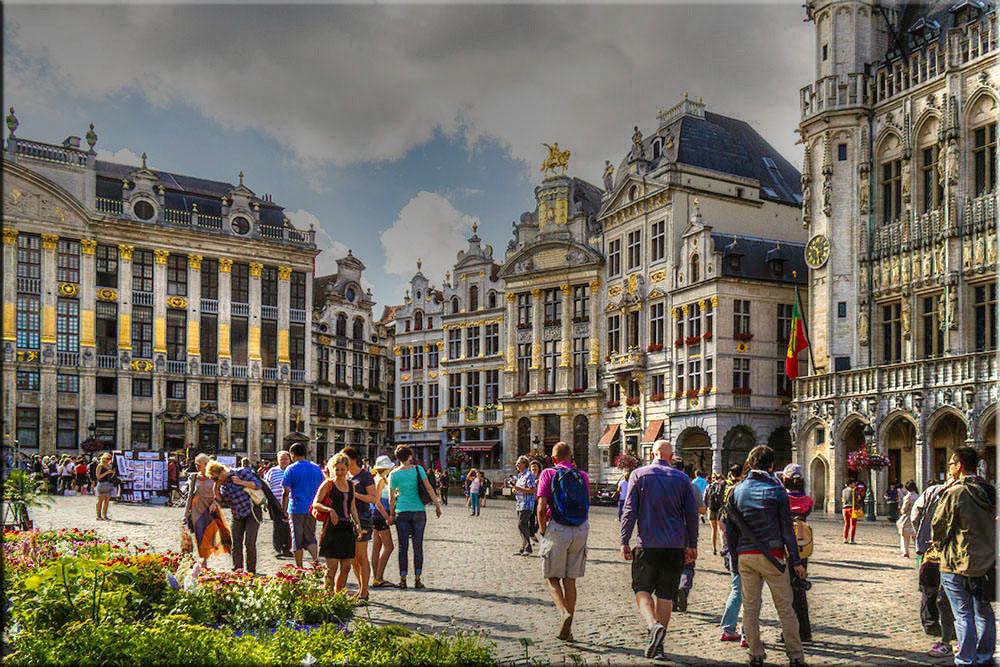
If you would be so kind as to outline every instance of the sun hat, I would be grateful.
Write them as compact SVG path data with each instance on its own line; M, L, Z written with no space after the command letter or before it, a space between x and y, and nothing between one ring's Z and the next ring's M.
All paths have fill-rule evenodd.
M387 455L382 455L378 456L373 467L377 470L393 468L394 464L391 458Z
M788 463L790 464L786 465L782 472L782 477L788 478L795 477L803 477L803 470L801 465L793 463Z

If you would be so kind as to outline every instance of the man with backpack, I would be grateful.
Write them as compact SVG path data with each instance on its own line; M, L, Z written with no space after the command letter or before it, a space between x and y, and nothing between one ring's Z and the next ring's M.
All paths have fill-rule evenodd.
M667 440L658 440L653 447L655 458L651 464L637 469L631 473L628 494L623 512L621 538L623 559L632 562L632 586L640 612L647 624L648 640L644 656L660 659L666 631L685 565L694 562L697 557L698 519L696 489L683 471L668 464L673 448ZM639 530L634 553L629 545L634 526Z
M536 496L539 531L541 536L539 554L543 560L543 575L552 598L562 618L558 639L572 642L572 623L577 599L576 580L584 576L589 528L588 523L590 488L588 475L573 466L571 448L564 442L557 442L551 453L556 467L543 470L539 477Z
M704 501L709 511L709 519L712 529L713 555L717 555L718 551L718 539L721 532L720 519L720 513L726 493L727 486L726 482L719 473L714 473L711 482L707 486L704 493Z

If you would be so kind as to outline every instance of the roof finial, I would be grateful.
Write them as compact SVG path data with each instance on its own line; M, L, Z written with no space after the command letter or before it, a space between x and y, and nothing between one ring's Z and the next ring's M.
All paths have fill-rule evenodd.
M244 177L244 172L241 170L238 175L239 179L239 186L243 186L244 185L243 181Z
M147 155L144 151L141 156L142 162L142 169L147 169Z
M418 272L419 270L420 272L422 265L422 260L418 257L416 263Z
M13 106L11 106L9 115L6 118L6 123L10 133L10 137L14 137L15 131L19 124L19 122L15 115L15 111Z
M473 222L472 227L474 237L477 233L478 229L478 222Z
M97 141L98 136L94 130L94 123L91 122L89 126L89 130L86 134L86 139L89 146L92 152Z

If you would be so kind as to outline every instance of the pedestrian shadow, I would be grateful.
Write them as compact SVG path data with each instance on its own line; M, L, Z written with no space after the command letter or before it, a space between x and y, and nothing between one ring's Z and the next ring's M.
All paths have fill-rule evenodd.
M916 567L904 565L898 565L887 563L879 563L871 561L858 561L844 560L834 561L816 560L810 559L810 567L814 564L832 567L837 567L845 565L851 566L855 568L869 570L888 570L915 571Z
M526 604L550 607L552 602L529 597L513 596L490 593L482 593L481 591L449 588L436 588L433 592L448 594L480 600L505 604L512 604L521 605Z
M474 542L470 540L459 540L455 539L441 538L425 537L425 541L436 542L456 543L461 544L471 544Z
M831 577L821 575L809 574L808 581L815 582L820 581L835 582L858 583L874 584L883 583L878 581L853 578Z
M940 659L934 659L917 652L880 647L873 647L855 643L851 644L844 644L833 642L815 641L805 647L807 658L810 662L826 665L854 665L862 662L879 665L879 667L891 667L904 665L925 664L940 664ZM858 656L859 652L864 654L860 661Z
M397 613L407 619L423 619L427 622L443 627L460 626L464 628L486 628L492 631L508 633L515 635L524 635L526 631L522 626L505 623L488 621L441 614L421 613L379 601L369 602L370 607L376 607ZM385 619L377 619L372 617L372 622L378 624L396 624L411 627L418 625L414 622L400 621L392 621Z

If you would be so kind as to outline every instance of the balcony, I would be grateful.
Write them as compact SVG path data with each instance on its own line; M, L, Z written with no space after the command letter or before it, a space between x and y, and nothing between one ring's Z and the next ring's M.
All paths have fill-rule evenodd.
M69 352L57 351L57 364L60 366L77 367L79 362L79 353Z
M841 110L861 106L867 106L872 103L870 78L862 73L852 73L824 77L811 84L800 89L800 102L801 116L803 120L825 111Z
M166 364L167 368L167 373L172 374L177 374L182 375L186 374L186 362L178 360L167 360Z
M153 293L149 292L133 291L132 295L133 305L136 306L142 306L149 307L153 306L153 300L154 298Z
M235 379L246 379L248 376L248 366L244 365L233 365L231 368L232 377Z
M218 314L218 300L214 299L203 298L200 300L201 314Z
M292 382L296 382L301 383L305 382L305 373L306 373L304 369L292 369L290 372L290 378Z
M278 376L278 369L275 367L264 367L262 370L262 378L265 380L276 380Z
M30 158L41 161L77 167L88 167L87 153L78 149L58 146L20 139L16 139L12 137L9 141L15 142L15 152L17 156Z
M484 410L484 420L489 423L496 422L499 420L499 411L497 407L493 406L487 406Z
M278 306L262 305L261 308L261 319L278 320Z
M218 363L211 363L201 362L201 374L207 376L218 376Z
M297 323L306 323L306 311L301 309L290 309L289 316L290 322Z
M609 356L607 363L607 370L612 373L627 373L644 369L646 366L646 354L636 348L633 348L628 351L621 353L616 353Z
M41 283L40 279L33 278L17 277L17 291L23 293L40 294Z
M117 369L117 356L113 355L97 355L98 368L103 369Z
M461 408L449 408L446 414L446 418L447 424L451 425L455 425L460 423L461 412Z
M123 201L97 197L95 201L95 208L100 213L115 215L122 215L123 211Z
M231 305L231 315L235 317L249 317L249 304L245 303L233 302Z

